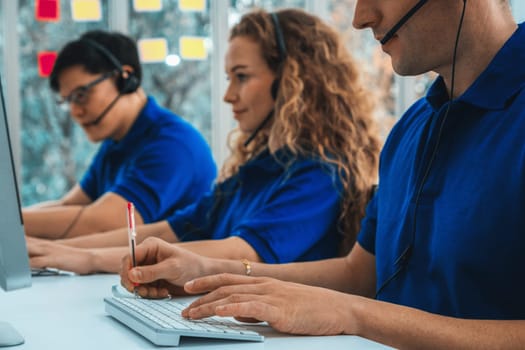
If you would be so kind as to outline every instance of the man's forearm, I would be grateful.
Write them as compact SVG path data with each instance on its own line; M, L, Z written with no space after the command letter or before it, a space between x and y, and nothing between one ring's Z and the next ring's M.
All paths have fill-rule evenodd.
M64 237L75 224L81 214L83 207L81 206L54 206L38 209L40 210L23 210L23 216L25 233L29 236L50 239L58 239Z
M58 243L69 246L83 248L94 248L115 247L126 246L128 243L128 236L127 229L119 229L87 235L66 239L55 241Z
M348 322L352 329L346 333L359 335L397 348L408 349L511 349L522 348L525 343L525 320L515 321L478 320L460 319L433 314L416 309L370 299L355 297L349 304Z
M91 249L90 251L92 255L92 273L102 272L115 273L119 273L121 268L121 262L123 257L127 254L129 254L129 249L126 247L113 247L109 248L99 248Z

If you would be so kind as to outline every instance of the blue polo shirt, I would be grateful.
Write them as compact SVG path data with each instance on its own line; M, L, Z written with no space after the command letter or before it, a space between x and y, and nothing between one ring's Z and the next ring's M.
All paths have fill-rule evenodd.
M409 306L439 314L463 318L514 319L525 319L525 280L523 272L525 267L525 124L525 30L523 23L488 66L463 95L451 102L449 115L444 123L440 142L436 148L438 131L449 103L442 77L437 79L425 97L413 105L396 125L389 136L380 157L380 185L377 194L369 205L358 241L363 248L375 255L378 288L384 286L377 299ZM395 262L410 245L411 252L406 259ZM400 272L390 282L386 282L400 266ZM429 169L429 162L435 149L435 159ZM416 190L424 183L418 199ZM422 181L428 168L428 177Z
M288 152L281 150L272 155L267 150L241 167L238 173L226 180L198 202L183 210L177 211L168 221L173 230L181 241L212 239L221 239L233 236L240 237L250 244L263 260L268 263L281 263L322 259L336 256L340 239L336 226L340 212L341 196L341 183L334 167L320 160L299 157L294 159Z
M198 199L210 189L216 176L216 168L209 146L199 132L187 122L172 112L159 106L152 97L148 97L147 103L125 137L117 142L110 139L103 141L90 166L80 182L80 186L90 198L94 201L107 192L113 192L134 203L137 210L146 224L164 219L176 209L185 207Z

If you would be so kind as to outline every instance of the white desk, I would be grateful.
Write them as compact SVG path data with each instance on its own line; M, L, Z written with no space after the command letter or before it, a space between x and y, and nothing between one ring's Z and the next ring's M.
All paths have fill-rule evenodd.
M111 295L111 285L119 283L118 275L93 275L91 276L70 276L34 277L31 288L6 293L0 290L0 321L7 321L25 337L25 344L8 349L18 350L37 349L94 349L98 350L109 349L159 349L147 340L109 316L104 312L103 297ZM386 349L387 347L360 337L347 336L312 337L283 335L265 326L254 326L254 329L265 336L265 341L260 343L181 338L180 346L176 349L193 348L247 350L272 349L299 349L303 350L316 349Z

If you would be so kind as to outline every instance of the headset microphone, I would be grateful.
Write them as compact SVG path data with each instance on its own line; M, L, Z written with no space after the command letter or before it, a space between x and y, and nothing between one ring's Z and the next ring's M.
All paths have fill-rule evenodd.
M421 0L413 7L394 25L380 41L382 45L386 44L395 34L424 4L429 0Z
M117 96L102 112L99 116L92 121L88 123L87 123L83 125L89 126L93 126L99 124L107 114L112 108L118 100L122 95L123 94L119 92Z

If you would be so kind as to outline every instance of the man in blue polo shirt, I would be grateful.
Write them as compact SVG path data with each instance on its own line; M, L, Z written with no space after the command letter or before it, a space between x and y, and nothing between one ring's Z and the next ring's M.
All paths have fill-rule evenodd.
M23 210L25 228L27 235L52 239L72 237L118 228L126 225L126 205L128 201L135 203L136 224L154 222L164 219L175 210L191 204L210 188L216 176L216 169L209 146L197 130L177 115L157 104L153 98L147 96L141 86L141 69L137 48L132 39L115 32L91 31L68 43L59 53L50 78L50 87L60 95L60 103L69 109L71 116L82 128L91 141L102 143L90 166L79 183L58 201L42 203Z
M525 83L525 24L516 25L507 0L427 0L367 1L357 0L354 23L357 28L372 28L384 51L390 55L395 71L403 75L414 75L435 70L439 75L427 94L407 111L391 132L381 154L379 190L370 204L356 245L348 257L304 264L290 264L279 266L251 264L251 275L268 276L323 287L313 287L266 278L230 275L209 276L189 282L185 287L186 292L199 293L212 291L182 312L185 317L199 318L215 314L261 320L284 332L315 335L356 334L399 348L477 349L523 348L525 341L525 253Z

